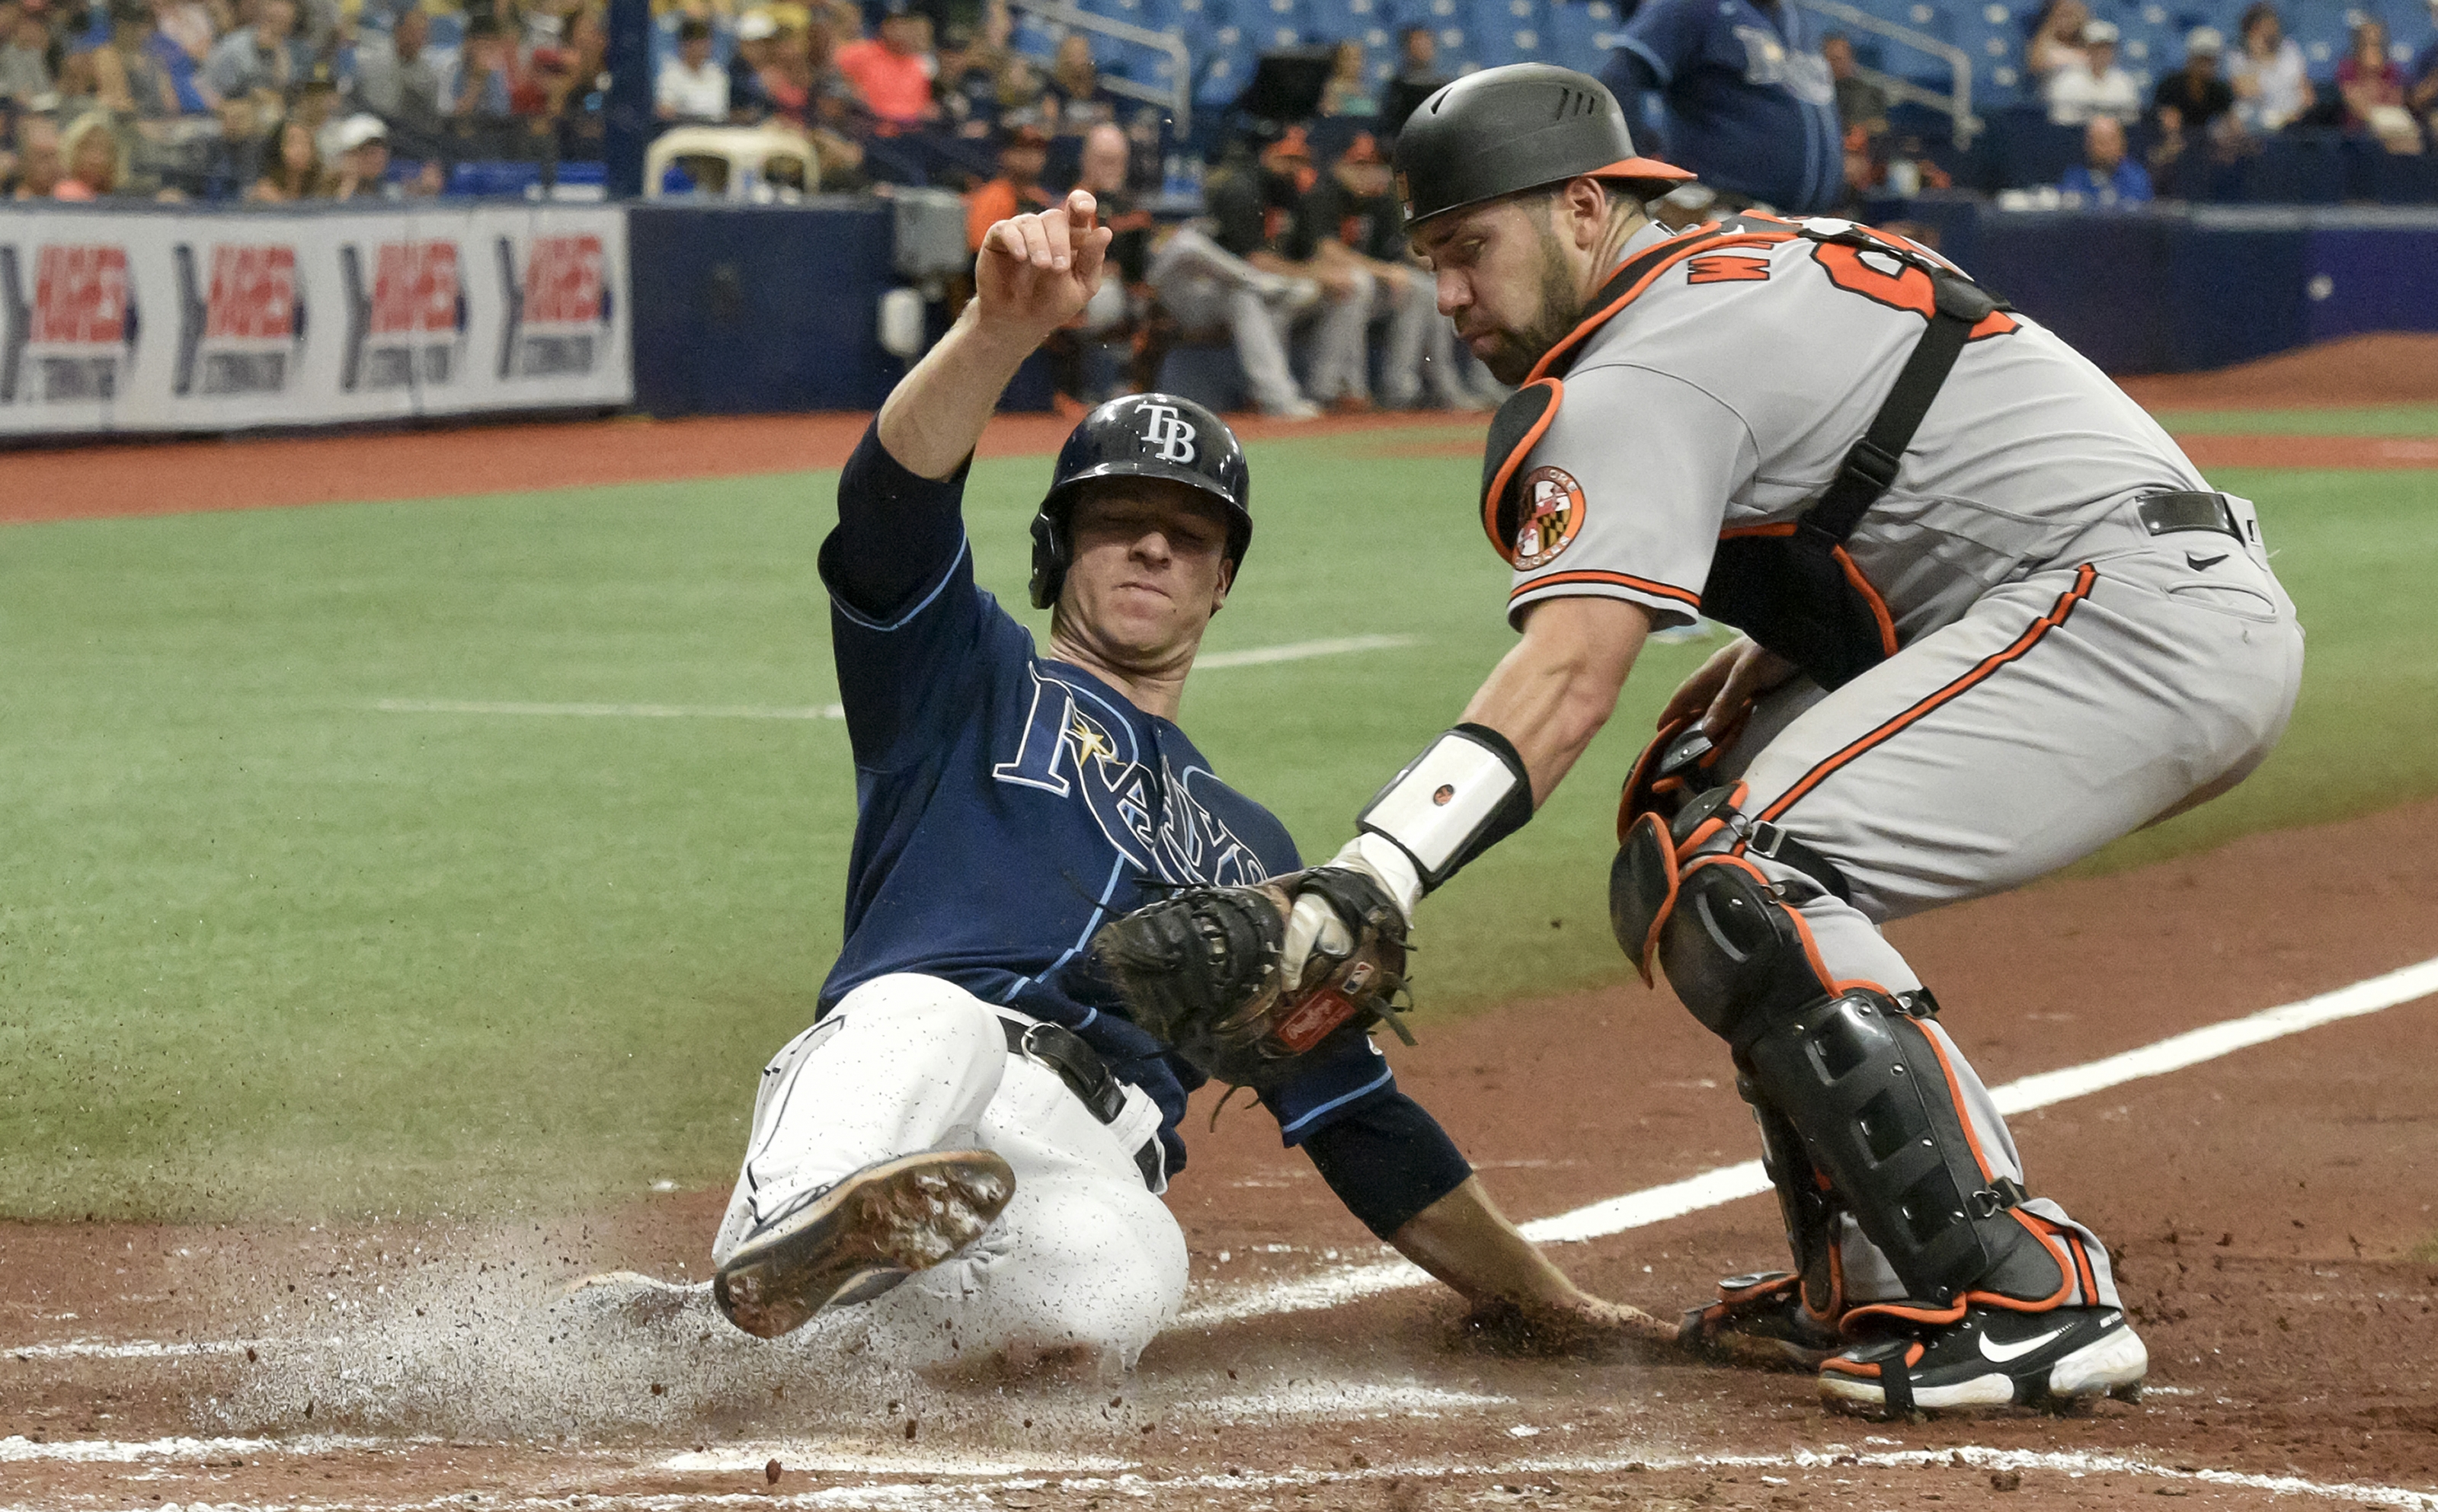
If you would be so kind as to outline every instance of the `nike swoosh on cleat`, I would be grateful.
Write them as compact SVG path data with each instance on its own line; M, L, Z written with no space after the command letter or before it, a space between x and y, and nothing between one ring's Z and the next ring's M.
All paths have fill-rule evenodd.
M2188 566L2196 570L2205 570L2226 559L2228 553L2204 557L2193 553L2187 552L2186 558Z
M2010 1345L1995 1345L1986 1332L1977 1340L1980 1350L1985 1357L1994 1363L2005 1363L2033 1351L2070 1331L2065 1327L2047 1333Z

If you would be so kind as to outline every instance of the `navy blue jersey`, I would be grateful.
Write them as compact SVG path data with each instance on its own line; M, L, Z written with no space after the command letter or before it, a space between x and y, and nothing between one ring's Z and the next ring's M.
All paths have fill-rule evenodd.
M1626 27L1614 62L1604 78L1632 115L1644 88L1656 88L1665 103L1664 156L1693 172L1708 186L1757 199L1788 213L1826 211L1838 197L1843 181L1842 133L1831 78L1814 28L1793 0L1648 0Z
M844 945L820 994L824 1011L858 985L892 972L934 975L983 998L1072 1029L1160 1106L1170 1171L1185 1162L1175 1127L1200 1075L1130 1021L1086 952L1091 934L1109 919L1158 899L1169 885L1249 883L1298 869L1294 841L1268 810L1225 784L1175 723L1144 712L1089 672L1037 655L1031 634L977 585L958 512L964 474L935 483L909 474L879 444L870 430L839 479L842 524L822 547L839 682L857 769L857 820L846 892ZM1265 1099L1292 1144L1370 1102L1396 1095L1387 1062L1368 1041L1352 1035L1344 1047Z

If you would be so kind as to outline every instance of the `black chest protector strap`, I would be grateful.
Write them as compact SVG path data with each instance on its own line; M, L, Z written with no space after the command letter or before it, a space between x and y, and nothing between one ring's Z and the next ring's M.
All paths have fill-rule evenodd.
M1976 326L2008 305L1935 258L1846 222L1742 220L1728 223L1728 232L1788 231L1810 241L1869 252L1927 277L1934 298L1925 327L1880 408L1821 496L1792 523L1722 535L1702 594L1702 609L1795 663L1823 687L1835 689L1897 651L1896 632L1886 607L1846 553L1845 543L1897 478L1904 454ZM1567 339L1546 372L1562 380L1599 326L1623 308L1630 292L1684 244L1670 240L1628 261L1593 300L1597 314ZM1506 428L1512 457L1485 467L1485 523L1494 534L1511 525L1508 485L1522 454L1546 427L1550 394L1530 390L1532 413L1518 413Z

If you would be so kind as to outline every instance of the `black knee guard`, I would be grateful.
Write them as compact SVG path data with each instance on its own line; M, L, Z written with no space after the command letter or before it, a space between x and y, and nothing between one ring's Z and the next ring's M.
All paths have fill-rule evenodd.
M1750 1085L1748 1100L1777 1115L1798 1138L1800 1151L1886 1258L1914 1299L1944 1309L1977 1288L2028 1303L2063 1295L2069 1279L2047 1246L2010 1211L2025 1195L2014 1184L1994 1182L1981 1158L1936 1045L1895 1000L1869 990L1839 991L1812 950L1803 925L1750 864L1731 856L1705 855L1687 863L1665 918L1652 931L1671 986L1698 1019L1729 1042ZM1772 1172L1793 1231L1813 1222L1792 1152L1778 1151ZM1799 1263L1805 1258L1805 1235L1792 1232Z

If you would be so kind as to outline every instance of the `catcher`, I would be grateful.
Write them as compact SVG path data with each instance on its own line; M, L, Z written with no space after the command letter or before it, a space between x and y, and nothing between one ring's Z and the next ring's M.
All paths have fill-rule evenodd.
M2148 1357L2123 1311L2102 1241L2028 1181L2002 1116L1882 923L2029 880L2235 786L2276 744L2298 693L2304 641L2248 501L2212 490L2168 435L2084 358L1920 246L1840 220L1745 218L1670 236L1641 206L1686 173L1636 155L1616 100L1587 75L1533 63L1479 71L1437 92L1412 117L1395 149L1413 240L1434 267L1440 308L1500 380L1522 385L1491 427L1477 518L1512 573L1505 612L1521 636L1452 728L1382 788L1332 866L1307 873L1286 919L1208 935L1203 977L1248 997L1362 955L1370 921L1394 935L1424 894L1529 818L1605 723L1649 634L1703 613L1745 631L1679 688L1625 790L1610 888L1613 927L1637 967L1662 967L1685 1008L1724 1041L1785 1216L1792 1268L1733 1277L1685 1323L1687 1341L1715 1352L1768 1351L1812 1370L1831 1403L1877 1414L2058 1403L2139 1391ZM1173 931L1174 905L1120 933Z
M1227 426L1192 402L1154 394L1114 400L1088 414L1067 440L1033 527L1033 603L1054 610L1047 652L976 583L960 509L967 465L1000 392L1028 355L1077 314L1095 289L1110 235L1081 190L1056 208L993 224L977 257L976 300L891 396L839 478L839 524L820 552L859 799L842 950L821 993L818 1018L765 1068L742 1170L715 1245L715 1302L740 1329L771 1338L853 1303L876 1355L911 1365L1061 1355L1125 1366L1175 1314L1188 1278L1185 1239L1158 1196L1185 1163L1176 1129L1189 1092L1212 1073L1250 1085L1356 1218L1470 1300L1507 1303L1568 1339L1631 1334L1653 1320L1580 1292L1503 1219L1440 1126L1403 1093L1366 1034L1399 985L1402 929L1365 898L1298 875L1295 846L1270 813L1223 783L1173 719L1207 624L1226 601L1252 536L1246 461ZM1299 887L1347 911L1338 936L1368 946L1315 958L1334 985L1274 1030L1253 1011L1225 1022L1131 1018L1087 943L1104 921L1181 888L1179 906L1114 966L1136 976L1161 953L1200 948L1188 925L1214 884L1263 888L1274 922ZM1249 955L1283 945L1275 935L1237 942Z

